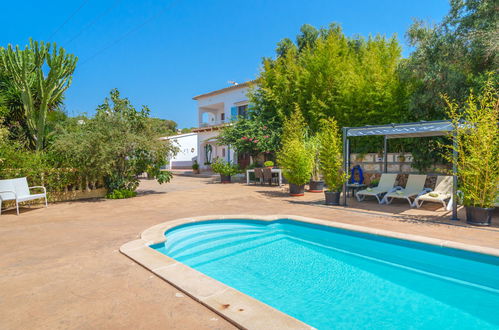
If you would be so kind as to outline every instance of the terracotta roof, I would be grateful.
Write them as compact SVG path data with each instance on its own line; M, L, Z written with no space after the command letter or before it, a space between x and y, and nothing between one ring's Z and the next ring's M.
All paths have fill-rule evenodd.
M223 93L227 91L233 90L250 86L251 84L256 83L256 80L252 80L240 84L234 85L217 90L203 94L198 95L194 97L193 96L193 100L197 100L205 97L217 95Z

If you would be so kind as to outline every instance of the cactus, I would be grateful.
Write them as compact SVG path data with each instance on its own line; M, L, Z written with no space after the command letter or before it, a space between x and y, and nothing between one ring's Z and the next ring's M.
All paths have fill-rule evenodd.
M0 48L0 64L12 80L13 85L20 93L25 116L28 126L30 140L37 150L43 150L46 131L46 117L51 106L61 100L64 91L70 86L78 58L71 54L67 54L62 47L58 49L56 44L35 41L30 39L29 45L23 50L18 46L9 45L5 48ZM44 66L48 67L48 72L44 74Z

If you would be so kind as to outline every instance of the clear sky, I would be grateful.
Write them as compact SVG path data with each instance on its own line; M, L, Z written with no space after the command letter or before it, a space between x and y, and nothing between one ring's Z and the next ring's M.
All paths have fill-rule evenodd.
M47 1L29 0L25 1L2 1L0 13L0 47L10 43L24 46L30 37L39 40L54 41L80 58L70 89L66 93L66 108L69 114L92 113L112 88L117 88L137 106L148 105L152 111L152 116L176 121L180 127L196 126L196 104L192 96L228 86L228 80L243 82L257 77L262 56L273 56L276 43L286 36L294 39L301 25L307 23L317 27L326 26L333 22L340 23L347 35L397 34L406 56L411 52L403 35L415 17L438 23L449 9L448 0L341 0L212 0L53 0Z

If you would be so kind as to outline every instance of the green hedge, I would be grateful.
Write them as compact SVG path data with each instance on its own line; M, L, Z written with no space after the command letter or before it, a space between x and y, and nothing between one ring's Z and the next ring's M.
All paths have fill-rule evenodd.
M17 169L4 169L0 170L0 179L9 179L23 177L27 177L29 186L45 186L48 192L63 192L79 190L91 190L105 187L104 186L103 178L89 178L82 175L78 169L70 168L49 168L41 170L39 169L19 168Z

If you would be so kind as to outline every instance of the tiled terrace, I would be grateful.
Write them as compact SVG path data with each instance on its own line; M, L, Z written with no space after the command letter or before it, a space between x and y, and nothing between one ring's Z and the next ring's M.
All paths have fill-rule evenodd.
M494 212L494 227L480 228L467 226L464 221L454 222L448 220L448 213L431 204L426 205L421 209L409 209L406 202L396 202L389 206L380 206L371 201L360 203L351 200L350 207L329 207L321 204L324 195L307 193L303 198L290 198L282 187L213 184L210 178L197 178L176 176L172 183L160 186L152 181L142 181L140 197L126 200L97 200L51 204L48 209L34 207L22 209L20 217L10 210L0 216L0 329L34 328L47 329L69 328L118 329L135 328L222 329L234 327L216 314L193 300L117 251L121 245L138 237L142 231L158 223L185 217L215 214L293 214L448 240L489 247L499 248L499 211Z

